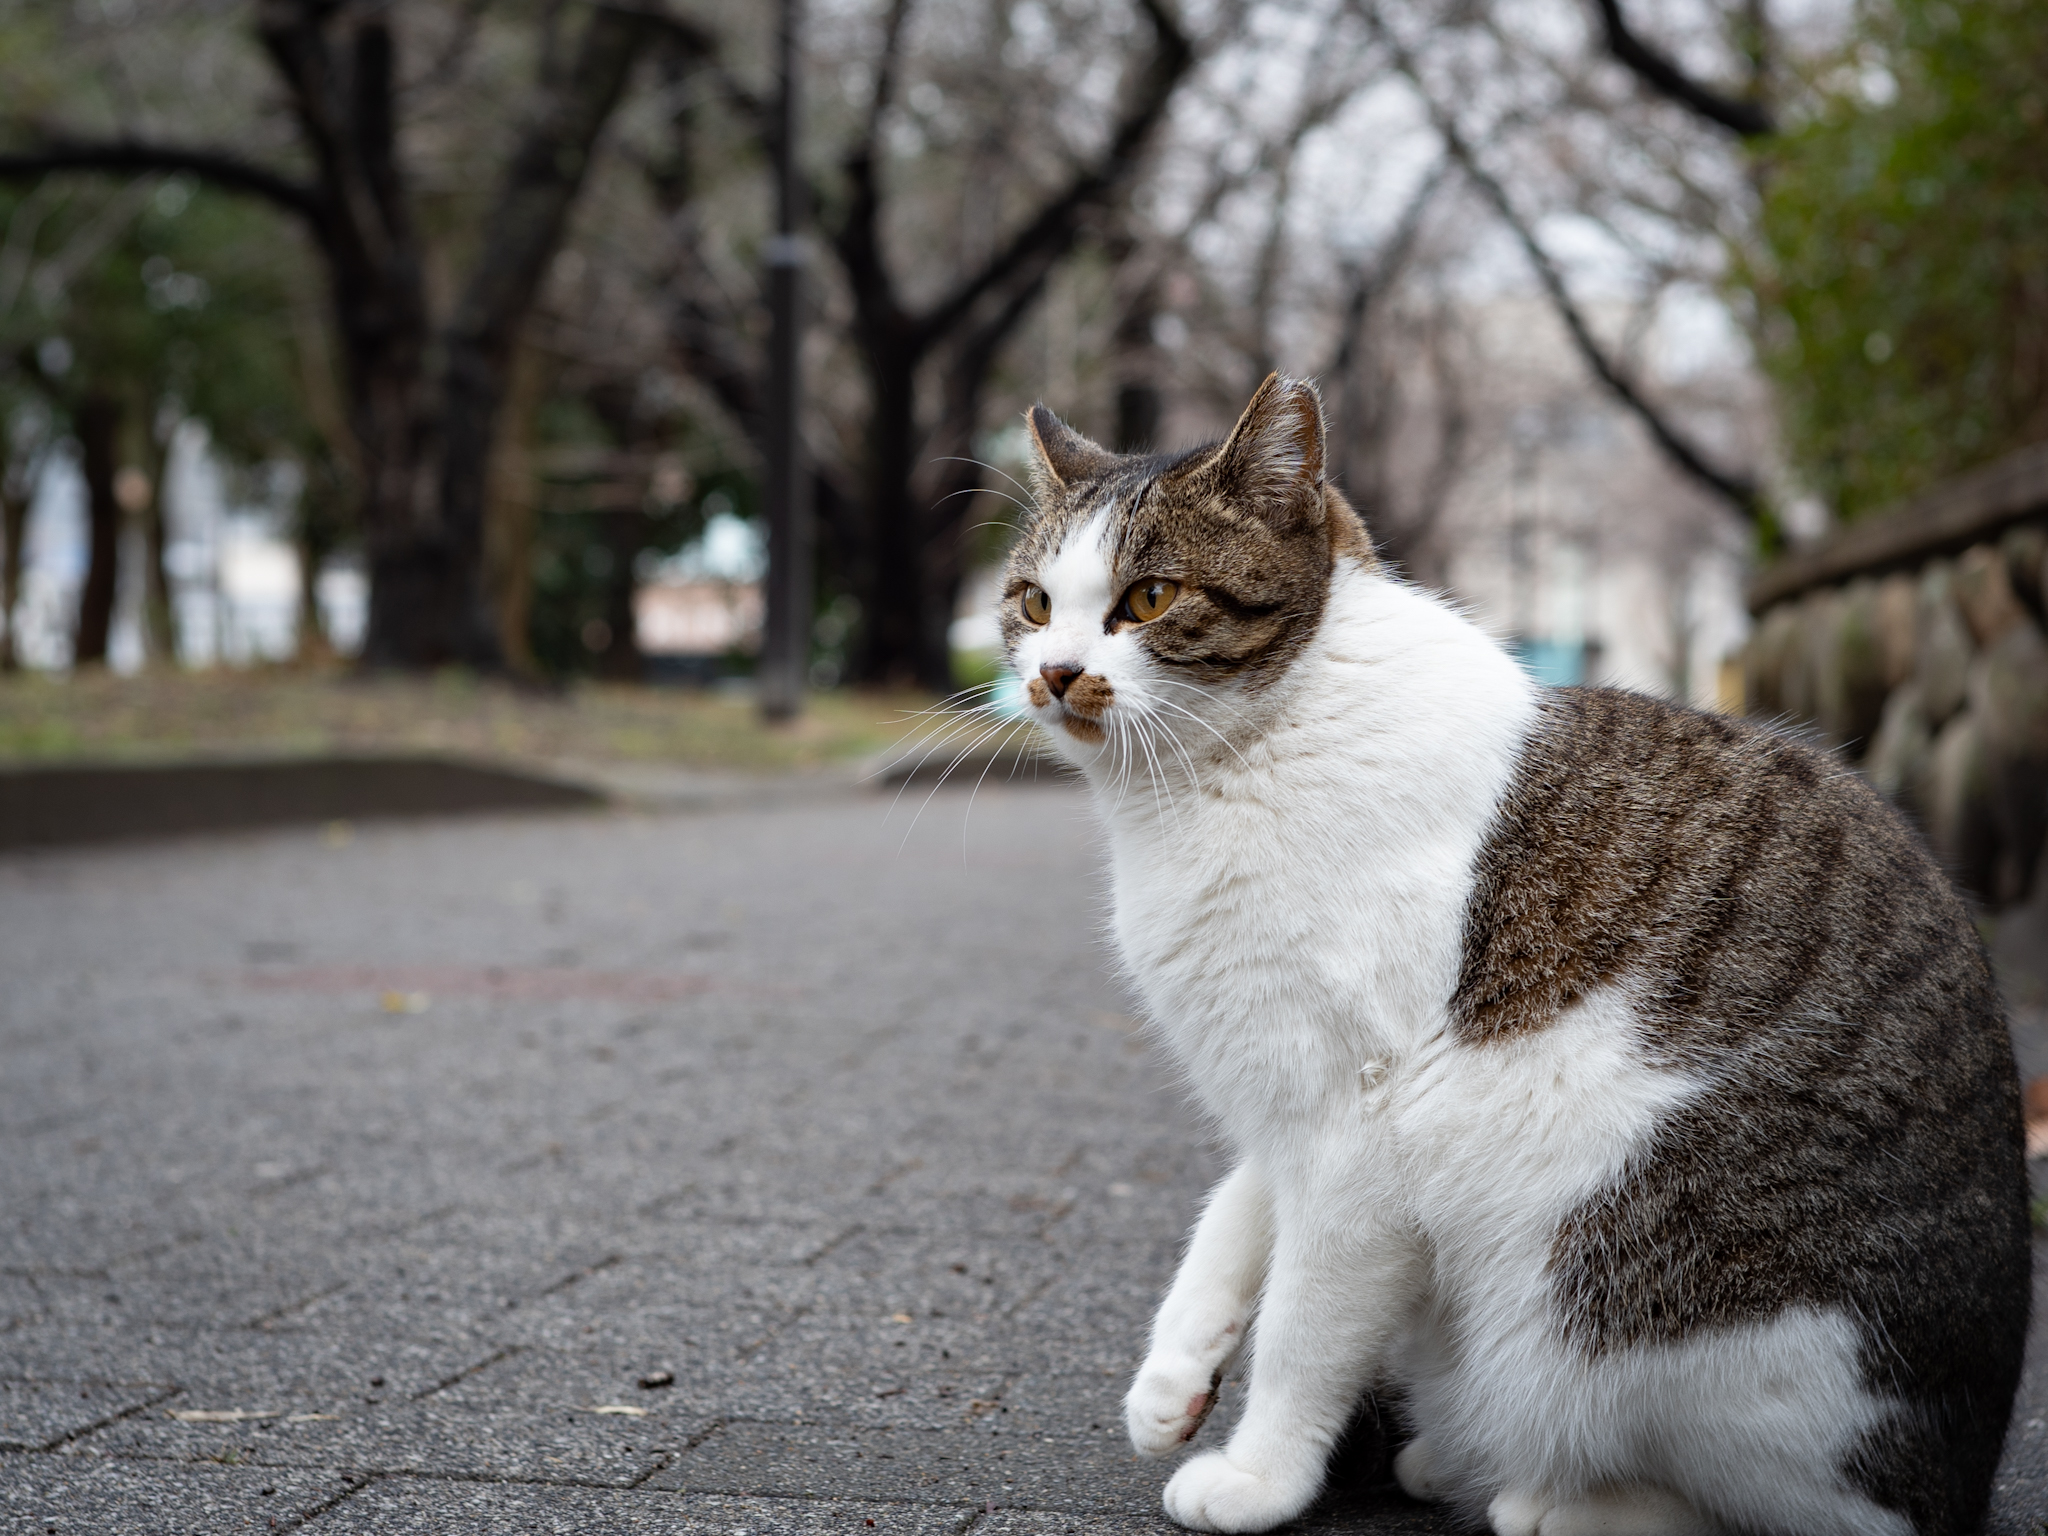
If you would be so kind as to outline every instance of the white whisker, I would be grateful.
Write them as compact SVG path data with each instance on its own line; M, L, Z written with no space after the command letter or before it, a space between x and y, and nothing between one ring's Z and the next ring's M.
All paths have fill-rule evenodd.
M997 743L970 793L968 805L963 813L962 834L962 850L963 868L966 864L968 851L967 837L968 826L975 800L980 788L999 757L1014 737L1016 729L1029 727L1031 722L1022 720L1012 721L1012 731ZM1013 760L1012 772L1014 775L1015 765Z
M1251 765L1233 743L1212 725L1193 711L1169 699L1161 698L1154 701L1158 706L1173 710L1208 731L1249 771Z
M1014 477L989 462L968 456L948 455L935 457L931 462L957 462L971 464L989 471L1000 476L1027 496L1033 495L1030 488L1017 481Z
M898 848L900 855L924 810L955 769L987 740L1019 722L1004 720L982 732L955 756L940 773L932 788L920 805Z

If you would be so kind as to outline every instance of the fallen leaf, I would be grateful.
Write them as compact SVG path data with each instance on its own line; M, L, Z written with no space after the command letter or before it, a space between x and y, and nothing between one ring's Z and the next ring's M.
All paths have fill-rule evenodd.
M380 1005L383 1012L390 1014L417 1014L425 1012L431 1005L431 996L425 992L388 990L381 994Z
M167 1410L168 1416L180 1422L193 1423L235 1423L284 1417L284 1410L257 1411L253 1410L215 1410L187 1409L183 1410Z
M908 1324L912 1323L913 1319L908 1313L898 1312L889 1318L890 1321L899 1324Z
M650 1410L637 1406L618 1404L594 1406L584 1411L599 1415L633 1416L637 1417L646 1416Z

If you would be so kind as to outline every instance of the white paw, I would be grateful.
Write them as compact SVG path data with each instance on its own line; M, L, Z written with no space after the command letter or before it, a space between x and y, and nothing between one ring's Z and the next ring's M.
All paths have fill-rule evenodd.
M1444 1495L1433 1461L1433 1454L1428 1441L1415 1439L1407 1443L1394 1459L1393 1469L1397 1482L1408 1496L1421 1502L1438 1502Z
M1497 1496L1488 1507L1487 1519L1495 1536L1537 1536L1545 1517L1553 1507L1553 1501L1546 1495L1524 1492L1506 1492Z
M1187 1356L1174 1359L1155 1356L1144 1362L1126 1399L1127 1428L1134 1448L1145 1456L1158 1457L1170 1454L1192 1439L1216 1404L1220 1373Z
M1542 1515L1538 1536L1711 1536L1717 1527L1678 1494L1645 1485L1605 1489L1557 1504Z
M1299 1515L1313 1500L1319 1485L1318 1480L1264 1475L1238 1467L1224 1452L1209 1452L1191 1459L1179 1469L1163 1491L1163 1506L1169 1517L1182 1526L1196 1530L1222 1532L1257 1532L1269 1530Z

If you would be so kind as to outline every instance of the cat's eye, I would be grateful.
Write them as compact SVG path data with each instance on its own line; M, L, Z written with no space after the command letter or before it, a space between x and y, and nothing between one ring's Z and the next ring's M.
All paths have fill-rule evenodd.
M1050 596L1043 588L1036 585L1028 585L1023 592L1021 605L1023 616L1033 625L1042 626L1049 622L1051 611Z
M1127 591L1123 605L1130 617L1141 623L1155 619L1169 608L1179 593L1176 583L1162 579L1149 579L1135 584Z

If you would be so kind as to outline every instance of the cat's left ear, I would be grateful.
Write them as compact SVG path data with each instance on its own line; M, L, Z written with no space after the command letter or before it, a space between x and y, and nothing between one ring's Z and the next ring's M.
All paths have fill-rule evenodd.
M1228 439L1213 455L1182 472L1202 475L1233 501L1247 505L1270 522L1296 522L1318 527L1324 519L1325 426L1319 397L1312 382L1284 378L1276 373L1268 376L1253 396Z
M1041 502L1101 473L1113 466L1115 456L1059 419L1042 402L1034 405L1026 416L1034 451L1031 471L1037 496Z

